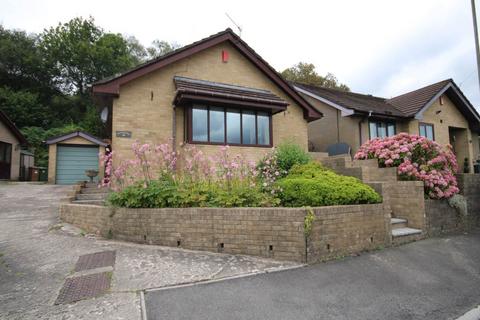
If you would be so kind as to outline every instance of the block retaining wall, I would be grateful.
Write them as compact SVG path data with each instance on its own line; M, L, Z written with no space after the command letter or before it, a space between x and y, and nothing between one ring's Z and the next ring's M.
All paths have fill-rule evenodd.
M312 208L316 216L308 243L308 261L306 259L306 243L304 233L304 218L307 210L300 208L178 208L144 209L113 208L89 205L63 204L60 209L61 219L88 232L121 240L198 250L252 255L300 262L313 262L390 245L390 207L383 204L340 206Z

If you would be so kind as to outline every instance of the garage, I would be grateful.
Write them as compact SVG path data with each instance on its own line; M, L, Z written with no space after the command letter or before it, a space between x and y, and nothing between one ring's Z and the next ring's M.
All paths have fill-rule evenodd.
M81 131L71 133L46 140L49 147L49 175L48 179L50 183L66 185L76 184L80 182L89 180L85 173L86 170L97 170L100 174L93 180L97 181L101 177L103 172L101 164L99 160L99 154L105 153L105 148L107 144L98 138Z

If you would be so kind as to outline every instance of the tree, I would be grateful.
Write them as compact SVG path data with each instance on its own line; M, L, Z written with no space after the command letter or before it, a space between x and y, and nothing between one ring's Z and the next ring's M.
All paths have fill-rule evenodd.
M123 71L134 66L137 61L131 54L128 42L120 34L106 33L99 27L95 25L93 18L85 19L79 17L44 31L41 37L41 44L45 58L51 65L55 72L58 87L67 94L77 94L84 95L88 86L96 81Z
M43 91L47 94L51 94L51 75L45 63L38 46L38 37L35 35L27 35L24 31L10 30L6 30L0 24L0 86L7 86L15 90L33 90L37 92Z
M159 57L168 53L180 47L180 45L179 44L174 42L170 43L166 41L157 39L153 41L151 46L146 49L147 53L148 53L149 59L153 59Z
M322 87L331 88L337 89L345 91L351 91L347 85L339 83L337 78L331 73L327 73L327 76L322 76L317 73L313 64L309 63L299 62L299 63L290 68L285 69L281 74L286 79L290 81L311 85Z

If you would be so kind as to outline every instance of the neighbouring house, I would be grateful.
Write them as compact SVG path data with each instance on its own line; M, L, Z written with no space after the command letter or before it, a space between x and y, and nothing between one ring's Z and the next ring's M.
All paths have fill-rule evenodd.
M325 151L329 145L340 143L347 143L352 149L352 155L365 142L373 138L389 136L402 132L424 136L443 145L451 144L456 154L460 172L463 171L465 158L467 158L469 170L473 173L473 165L480 155L479 135L480 131L480 116L453 80L448 79L390 99L361 94L294 83L295 89L311 104L325 116L321 119L311 122L308 129L309 142L315 151Z
M219 146L229 145L234 153L242 154L251 160L258 160L273 146L287 140L293 140L307 150L308 144L308 122L322 118L322 114L312 106L261 57L231 30L227 29L209 37L176 50L119 75L99 81L93 85L92 91L98 105L108 111L107 124L115 159L132 157L131 147L134 142L157 144L172 141L177 150L184 144L194 144L208 155L218 152Z
M15 125L7 116L7 115L0 110L0 180L18 180L21 172L21 149L27 145L27 141L20 131Z
M100 139L85 132L79 131L70 133L48 139L46 143L49 147L48 182L58 184L75 184L82 181L88 181L89 179L86 174L86 170L94 170L98 171L98 176L94 178L96 181L103 176L103 165L100 160L100 155L104 154L108 144Z

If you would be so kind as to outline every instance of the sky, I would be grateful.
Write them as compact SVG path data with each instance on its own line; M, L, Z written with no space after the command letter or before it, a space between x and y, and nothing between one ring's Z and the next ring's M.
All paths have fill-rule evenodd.
M313 63L320 74L332 73L355 92L366 93L387 98L452 77L475 107L480 111L480 91L476 68L475 48L470 0L371 0L263 1L255 0L220 1L196 0L158 1L85 0L81 1L55 0L0 0L0 24L7 28L21 29L39 34L44 29L77 16L93 16L97 24L106 31L136 36L144 45L149 45L155 38L185 45L230 27L238 32L235 26L226 16L226 11L242 28L242 38L279 72L301 61Z

